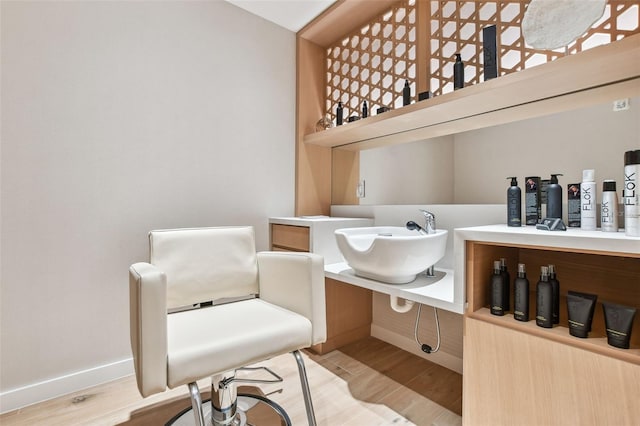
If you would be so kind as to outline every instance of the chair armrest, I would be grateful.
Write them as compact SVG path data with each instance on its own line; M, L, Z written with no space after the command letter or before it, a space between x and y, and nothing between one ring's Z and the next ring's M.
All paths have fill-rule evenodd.
M260 291L260 298L306 317L312 322L312 344L322 343L326 341L326 312L324 270L324 260L322 256L313 253L293 252L261 252L257 253Z
M138 388L143 397L166 390L167 384L167 311L166 296L167 286L166 275L156 267L148 263L141 262L133 265L129 268L130 286L130 337Z

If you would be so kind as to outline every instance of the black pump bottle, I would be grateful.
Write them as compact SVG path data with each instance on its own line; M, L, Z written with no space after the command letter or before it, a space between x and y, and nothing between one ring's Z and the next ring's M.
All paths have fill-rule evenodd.
M369 114L368 113L368 108L367 101L365 100L363 101L362 110L362 118L367 118Z
M511 179L511 185L507 191L507 222L508 226L513 227L520 227L522 214L521 209L521 190L518 186L517 179L516 177L509 177L506 179Z

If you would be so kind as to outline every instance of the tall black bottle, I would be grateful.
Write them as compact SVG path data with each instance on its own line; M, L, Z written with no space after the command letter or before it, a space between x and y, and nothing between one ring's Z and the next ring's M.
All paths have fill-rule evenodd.
M557 278L555 267L555 265L548 265L549 271L549 281L552 287L552 316L553 324L559 324L559 315L560 293L560 284Z
M336 125L342 125L343 123L343 107L342 102L339 102L336 111Z
M510 309L510 275L507 269L506 260L505 258L500 258L500 267L501 275L503 279L503 310L506 314Z
M464 65L462 61L460 53L456 53L456 59L454 65L454 90L460 89L464 87Z
M507 222L508 226L513 227L520 227L522 223L521 218L522 218L521 207L521 190L518 186L517 179L516 177L509 177L506 179L511 179L511 185L507 191Z
M548 266L542 266L540 279L537 283L536 288L536 299L537 303L536 310L536 325L546 328L553 328L553 297L552 286L548 279Z
M491 284L491 290L490 301L491 299L490 310L491 314L501 316L503 316L505 312L503 308L504 306L504 281L503 277L501 273L501 261L494 261L493 272L490 278Z
M411 101L411 89L408 80L405 80L405 84L404 85L402 95L403 93L403 106L405 106L410 105Z
M558 182L557 176L562 176L562 174L551 174L550 184L547 187L547 205L546 218L562 218L562 189Z
M518 266L517 276L514 281L514 317L516 320L525 322L529 321L529 288L530 284L527 278L525 264L520 263Z

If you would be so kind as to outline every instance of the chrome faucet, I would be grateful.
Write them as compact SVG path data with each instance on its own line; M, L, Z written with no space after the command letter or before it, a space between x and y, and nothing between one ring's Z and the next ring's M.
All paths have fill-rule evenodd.
M435 215L432 213L428 211L421 209L420 210L425 218L425 226L424 228L427 234L435 234L436 232L436 226Z
M424 228L412 221L407 222L406 227L410 230L418 230L419 233L425 235L432 234L436 234L436 228L435 215L432 213L422 209L420 209L425 218L425 224ZM431 277L435 277L434 265L429 266L425 271L426 276Z

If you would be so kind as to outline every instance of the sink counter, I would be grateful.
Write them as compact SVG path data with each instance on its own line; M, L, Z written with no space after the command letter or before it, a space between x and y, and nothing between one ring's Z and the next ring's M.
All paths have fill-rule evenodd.
M463 304L454 302L454 277L453 270L436 268L434 277L428 277L424 275L420 275L412 282L405 284L389 284L357 276L346 262L325 265L325 276L332 279L381 293L399 297L416 302L446 310L457 313L463 313Z

